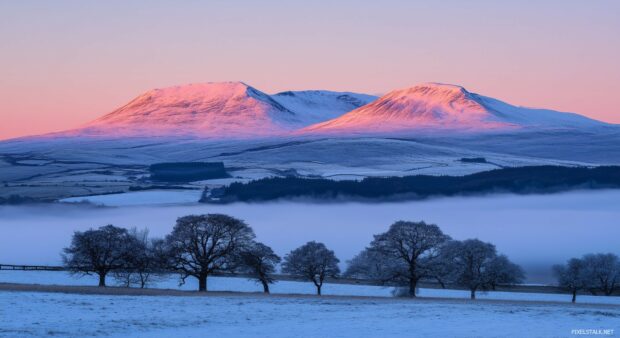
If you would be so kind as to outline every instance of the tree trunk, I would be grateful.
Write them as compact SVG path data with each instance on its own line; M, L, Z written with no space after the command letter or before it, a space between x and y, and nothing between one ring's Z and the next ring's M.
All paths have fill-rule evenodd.
M470 289L470 298L471 300L475 300L476 298L476 290L474 289Z
M576 294L577 294L576 290L573 290L572 295L572 303L575 303L576 301Z
M261 280L262 286L263 284L264 292L264 293L269 294L270 292L269 287L269 283L267 281L263 280Z
M316 285L317 289L317 295L319 295L320 297L321 293L321 289L322 285L320 284L318 284Z
M207 290L207 275L199 275L198 279L199 281L199 292L206 292Z
M417 280L415 279L410 279L409 284L409 296L412 297L416 297Z
M105 287L106 285L105 278L106 280L106 273L104 272L99 272L99 287Z

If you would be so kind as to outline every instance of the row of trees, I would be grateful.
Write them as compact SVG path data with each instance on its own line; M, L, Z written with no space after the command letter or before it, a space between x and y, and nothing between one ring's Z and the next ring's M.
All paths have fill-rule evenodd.
M494 245L475 239L460 241L453 240L436 225L423 222L410 222L400 221L393 224L387 232L376 235L368 247L350 261L345 275L360 278L368 278L380 281L385 284L408 286L408 296L415 297L418 283L422 280L434 279L444 287L446 283L462 286L470 290L470 295L473 300L478 290L494 289L498 284L513 284L521 282L524 277L523 270L504 255L498 255Z
M148 238L148 231L129 230L111 225L74 233L71 245L63 250L62 258L65 266L75 273L82 274L95 274L99 276L99 286L106 286L106 277L111 273L126 286L135 285L145 287L162 273L173 271L180 273L182 284L190 276L198 279L200 291L207 291L207 277L213 273L231 271L248 271L256 274L263 284L267 293L271 280L269 276L281 259L267 246L254 240L254 234L251 228L244 222L226 215L216 214L207 215L192 215L179 218L171 233L164 238Z
M268 293L270 284L274 282L272 276L282 259L268 246L254 240L255 236L253 231L245 222L226 215L218 214L192 215L179 218L171 233L162 239L148 237L148 231L129 230L109 225L81 232L75 232L70 246L64 249L62 254L63 264L75 274L96 274L99 278L99 286L106 286L106 276L111 275L125 286L138 285L143 288L159 276L170 271L179 272L183 284L188 277L195 277L198 281L200 291L207 291L207 278L214 273L232 272L249 274L262 284L264 292ZM282 272L307 279L315 283L318 295L326 277L334 277L339 274L338 263L333 251L327 249L324 244L312 241L292 251L286 256L282 265Z
M245 222L223 214L188 215L178 219L171 233L162 239L149 239L147 231L128 230L110 225L82 232L75 232L70 246L64 249L63 258L64 265L75 273L98 274L100 286L106 286L106 278L110 273L125 286L138 285L143 288L164 272L174 271L180 274L182 284L189 276L198 279L199 291L206 291L208 277L214 273L231 272L248 274L260 282L267 294L277 267L282 261L282 273L306 279L314 284L319 295L326 278L340 275L339 262L334 253L322 243L311 241L287 254L283 260L268 246L255 240L254 232ZM399 221L393 224L387 232L376 235L370 245L350 261L344 277L371 279L387 285L408 286L408 295L415 298L418 282L422 280L437 280L443 286L448 283L467 287L471 292L472 300L478 290L494 289L498 284L512 284L522 282L524 272L504 255L499 255L493 245L474 239L462 241L453 240L432 223Z
M601 294L608 296L613 294L618 289L620 282L620 261L617 255L611 253L601 254L589 254L585 255L581 258L573 258L569 260L563 265L554 265L553 271L558 281L558 284L568 290L572 295L572 301L574 304L578 292L583 291L589 292L594 295Z

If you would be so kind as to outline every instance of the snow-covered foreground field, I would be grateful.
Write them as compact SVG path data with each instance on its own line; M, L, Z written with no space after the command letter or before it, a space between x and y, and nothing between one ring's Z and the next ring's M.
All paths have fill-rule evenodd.
M94 276L75 277L65 272L43 271L14 271L0 270L0 283L11 283L53 285L92 286L97 285L98 279ZM323 295L350 296L393 297L393 287L328 283L324 285L322 291ZM570 295L545 293L488 291L477 293L478 299L499 300L531 301L570 302ZM255 282L244 278L220 277L209 277L208 282L208 290L213 291L254 292L262 292L262 286ZM296 281L279 281L271 286L271 293L276 294L296 294L311 295L315 294L316 290L312 283ZM176 275L171 275L152 284L150 288L181 290L193 291L198 289L197 280L189 277L184 285L179 286L179 280ZM419 288L418 295L422 297L468 299L470 291L441 289ZM578 295L578 303L620 305L620 297L608 297L600 296ZM110 277L107 285L115 285L115 281Z
M568 337L572 335L571 330L587 329L620 330L620 308L607 305L590 306L561 304L498 302L473 302L460 300L372 298L281 296L263 296L258 294L210 295L202 297L182 296L138 296L94 295L0 291L0 337L37 337L46 336L79 337L325 337Z

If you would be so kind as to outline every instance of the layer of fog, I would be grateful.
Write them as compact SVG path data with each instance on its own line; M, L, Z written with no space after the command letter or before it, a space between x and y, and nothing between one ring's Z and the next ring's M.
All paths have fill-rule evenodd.
M495 195L483 197L445 198L422 201L377 204L355 203L318 204L295 202L285 202L254 204L208 205L196 204L159 206L96 207L77 205L0 206L0 264L60 264L60 250L68 245L73 231L110 224L127 227L149 228L152 236L163 236L171 230L177 217L189 214L210 213L226 213L245 220L254 228L258 239L273 247L280 256L309 240L321 241L334 250L343 263L365 247L372 239L372 235L386 230L391 223L397 220L421 220L438 224L446 233L456 239L477 238L494 243L500 252L505 253L516 262L525 266L530 273L529 282L548 281L548 266L588 252L619 252L620 225L620 190L575 192L549 195ZM543 269L540 276L536 268Z

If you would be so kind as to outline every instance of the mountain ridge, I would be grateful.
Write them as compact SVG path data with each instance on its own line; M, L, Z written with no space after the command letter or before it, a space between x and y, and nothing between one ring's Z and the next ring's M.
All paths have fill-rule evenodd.
M433 130L444 130L470 132L501 131L509 131L527 128L577 128L608 125L607 124L575 114L514 106L499 100L472 93L461 86L437 83L424 83L416 86L393 90L368 105L353 110L337 118L304 128L301 133L309 134L318 133L322 134L351 133L382 133Z
M98 137L111 138L167 136L176 137L191 137L211 139L240 139L311 136L348 137L354 135L415 135L422 133L458 132L463 133L513 132L534 129L588 129L612 125L572 113L566 113L543 109L518 107L493 98L470 92L462 86L430 82L391 91L380 97L365 94L319 90L287 91L270 95L242 82L207 82L153 89L143 93L119 108L75 129L42 135L42 137Z

